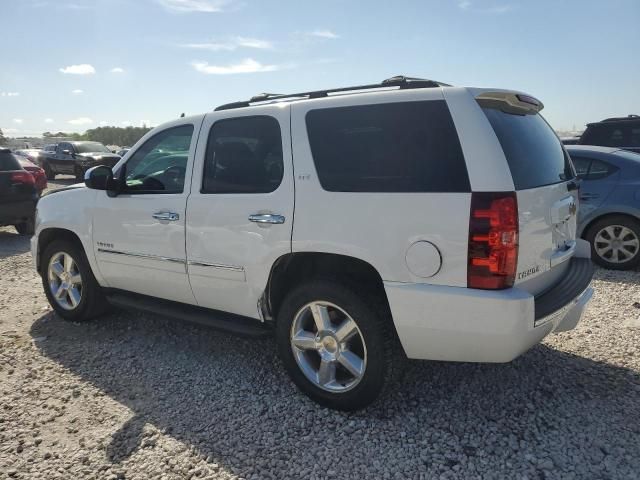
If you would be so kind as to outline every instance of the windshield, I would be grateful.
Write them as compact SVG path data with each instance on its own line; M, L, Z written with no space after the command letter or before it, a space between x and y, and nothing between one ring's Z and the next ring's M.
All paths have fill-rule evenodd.
M492 126L501 145L510 168L515 188L519 190L534 188L570 180L574 177L569 157L564 150L560 141L552 129L539 114L530 114L524 115L509 113L494 108L484 107L483 110Z
M74 144L77 153L86 153L95 152L112 153L107 147L102 144L98 142L86 142L82 143Z

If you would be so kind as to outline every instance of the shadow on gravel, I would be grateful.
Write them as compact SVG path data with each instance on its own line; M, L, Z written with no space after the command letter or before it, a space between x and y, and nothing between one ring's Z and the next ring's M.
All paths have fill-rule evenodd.
M537 463L524 457L550 458L556 475L585 463L598 478L610 478L617 469L640 469L640 444L629 440L640 433L640 378L633 371L571 355L540 345L512 363L500 365L409 362L402 383L386 399L363 412L347 414L321 408L297 392L276 360L275 349L270 339L242 339L208 329L132 313L118 312L89 324L70 324L50 314L34 322L30 331L42 353L136 413L118 429L105 449L110 462L119 463L144 446L143 427L148 423L198 451L209 461L237 475L256 473L261 477L308 477L315 465L340 465L379 477L385 472L438 474L474 462L511 477L515 475L511 461L522 467L517 474L543 478L546 474Z
M28 252L30 249L30 237L21 235L14 231L9 231L3 228L0 232L0 259L22 254Z

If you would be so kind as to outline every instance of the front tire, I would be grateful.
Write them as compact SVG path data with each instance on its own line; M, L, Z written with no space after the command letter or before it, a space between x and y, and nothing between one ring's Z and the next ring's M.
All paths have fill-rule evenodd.
M44 250L41 261L41 273L44 290L48 300L53 309L62 317L71 321L86 321L105 312L107 308L107 304L101 289L94 276L83 250L73 242L62 240L51 242Z
M603 218L594 223L588 230L586 238L591 245L592 260L599 265L605 268L617 270L627 270L636 268L640 263L640 222L624 215L613 215Z
M84 172L81 167L75 167L74 171L75 177L76 182L83 182L84 180Z
M399 358L397 354L395 332L386 306L381 305L372 295L362 294L349 285L323 280L316 280L297 287L286 296L277 317L276 335L279 355L289 375L300 390L319 404L334 409L349 411L361 409L374 402L392 382Z

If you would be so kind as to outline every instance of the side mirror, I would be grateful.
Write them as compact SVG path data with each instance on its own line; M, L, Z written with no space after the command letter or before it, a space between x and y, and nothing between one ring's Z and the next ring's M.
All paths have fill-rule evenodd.
M113 177L113 173L110 167L103 165L98 165L100 166L93 167L87 170L84 177L85 185L91 189L112 191L116 189L117 183Z

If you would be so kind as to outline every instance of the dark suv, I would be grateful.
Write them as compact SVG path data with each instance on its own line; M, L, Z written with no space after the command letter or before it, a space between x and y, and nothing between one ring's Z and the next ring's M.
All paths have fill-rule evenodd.
M56 174L68 174L75 175L77 181L83 181L85 171L90 168L99 165L104 165L112 167L119 161L121 157L112 153L108 148L101 143L89 141L77 141L73 142L61 142L57 144L54 152L45 150L42 160L42 167L45 171L48 179L53 180Z
M602 121L588 124L578 143L584 145L590 145L616 147L640 153L640 116L636 115L629 115L625 117L620 117L608 118Z

